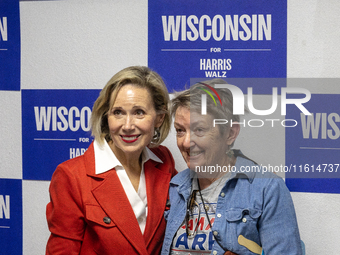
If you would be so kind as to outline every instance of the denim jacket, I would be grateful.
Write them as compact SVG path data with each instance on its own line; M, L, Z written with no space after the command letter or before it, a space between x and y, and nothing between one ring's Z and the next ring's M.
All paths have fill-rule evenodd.
M303 255L298 228L293 202L291 198L290 193L282 179L273 173L266 173L246 171L253 166L257 166L251 161L242 157L237 157L237 159L234 170L219 194L216 211L216 215L212 230L223 247L237 254L247 255L256 254L238 243L238 238L240 234L261 246L265 255ZM167 223L165 236L161 254L165 255L170 253L173 238L185 218L187 201L190 195L192 179L191 169L187 169L177 174L171 181L169 193L171 206L169 211L165 212L165 216ZM212 247L211 254L224 254L225 251L215 241Z

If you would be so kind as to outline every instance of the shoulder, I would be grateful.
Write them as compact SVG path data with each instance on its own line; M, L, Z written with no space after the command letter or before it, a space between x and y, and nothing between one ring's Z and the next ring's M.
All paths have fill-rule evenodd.
M85 174L89 169L93 169L94 171L94 153L93 144L91 144L85 152L84 154L71 159L65 161L58 165L53 175L54 176L61 174L65 175L78 175L82 173Z
M149 148L153 154L154 153L164 164L170 164L174 166L174 160L172 155L168 148L164 146L160 145L158 147L150 148Z
M262 167L259 167L259 171L255 173L254 178L254 182L257 183L261 183L265 185L266 186L270 185L271 186L286 186L284 181L282 177L281 177L276 173L271 172Z
M163 161L165 161L169 159L170 158L172 158L172 155L168 148L164 146L160 145L159 146L151 148L149 148L153 153Z
M273 200L271 201L280 200L290 200L291 198L290 192L286 185L284 179L275 173L269 172L257 172L254 177L251 183L251 188L254 192L259 194L259 196L264 196L262 197L266 200Z
M236 175L243 176L247 177L249 180L262 179L276 179L276 182L277 181L282 178L276 174L271 171L261 165L258 164L252 160L246 157L237 157L234 174Z
M191 170L188 168L180 172L175 176L172 178L171 183L172 185L179 186L183 185L184 183L190 180L191 180L190 173Z
M266 192L271 191L280 190L287 193L288 190L283 179L275 173L268 171L268 169L257 164L253 161L247 158L239 157L238 156L236 166L236 173L233 175L239 179L238 184L242 184L250 187L260 192L264 191Z
M165 165L169 167L169 171L173 176L178 173L177 172L175 169L175 163L172 155L170 151L167 147L160 145L158 147L150 148L151 152L155 154L163 163L163 165Z

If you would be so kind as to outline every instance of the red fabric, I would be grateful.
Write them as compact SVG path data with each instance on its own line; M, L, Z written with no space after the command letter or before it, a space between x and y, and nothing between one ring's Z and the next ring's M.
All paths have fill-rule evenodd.
M165 228L165 221L163 215L166 204L170 179L177 173L174 167L174 162L171 154L166 147L160 146L151 150L162 160L163 164L150 160L144 165L148 203L148 215L144 235L141 232L133 211L115 170L112 170L95 176L94 151L92 143L85 154L65 162L59 165L53 175L50 186L50 193L51 201L47 206L46 212L48 224L51 234L46 247L46 253L55 255L62 254L140 254L160 254Z

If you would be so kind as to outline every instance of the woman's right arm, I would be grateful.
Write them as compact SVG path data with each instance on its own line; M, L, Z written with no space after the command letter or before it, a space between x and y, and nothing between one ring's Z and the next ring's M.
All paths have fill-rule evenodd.
M46 249L46 254L51 254L55 255L64 254L79 254L80 252L81 246L86 225L84 219L83 207L79 181L72 173L65 164L61 164L57 168L52 177L49 190L50 194L50 201L47 206L46 211L46 215L49 229L51 233Z

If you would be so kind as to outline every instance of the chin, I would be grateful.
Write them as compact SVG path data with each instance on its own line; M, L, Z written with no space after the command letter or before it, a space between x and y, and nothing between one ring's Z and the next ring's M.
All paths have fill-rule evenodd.
M191 170L195 171L196 167L199 167L199 165L191 163L192 164L188 164L188 166Z

